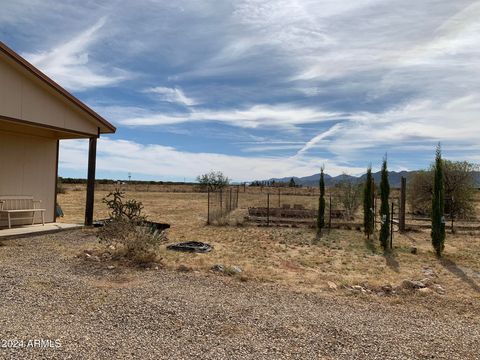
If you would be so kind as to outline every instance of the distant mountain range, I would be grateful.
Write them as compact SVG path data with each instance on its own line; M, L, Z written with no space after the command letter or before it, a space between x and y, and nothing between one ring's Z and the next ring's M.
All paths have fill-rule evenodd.
M333 177L325 173L325 182L326 186L333 186L342 181L351 181L360 183L365 181L366 174L359 177L344 174ZM402 177L408 178L417 171L403 171L397 172L393 171L389 171L389 181L391 187L400 187ZM318 186L320 177L320 173L304 177L293 177L294 180L297 185L308 186ZM380 184L381 172L379 171L372 174L374 179L375 183ZM477 187L480 187L480 172L475 170L474 174ZM289 182L292 177L283 177L285 178L271 178L276 182Z

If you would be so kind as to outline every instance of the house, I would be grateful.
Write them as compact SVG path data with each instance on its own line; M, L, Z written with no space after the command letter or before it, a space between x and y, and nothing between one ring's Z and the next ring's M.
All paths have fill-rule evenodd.
M0 196L30 196L41 201L41 206L45 211L45 222L56 222L55 212L59 146L59 140L70 139L89 139L88 175L85 218L85 225L91 225L93 220L93 209L96 151L97 139L102 135L116 132L115 127L97 113L60 86L7 46L0 41ZM6 224L3 216L0 220L0 227Z

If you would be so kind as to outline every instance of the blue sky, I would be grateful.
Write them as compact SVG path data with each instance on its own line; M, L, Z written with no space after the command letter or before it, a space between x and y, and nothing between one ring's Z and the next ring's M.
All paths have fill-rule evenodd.
M378 170L383 155L387 152L390 170L427 168L433 158L436 143L441 141L445 157L480 162L480 1L398 0L333 0L153 1L0 1L0 39L117 126L117 134L103 137L99 142L97 177L126 178L129 171L134 179L191 180L208 170L220 170L236 181L288 176L304 176L316 173L323 163L330 175L362 173L370 162ZM63 141L60 155L60 175L86 177L86 143L82 141Z

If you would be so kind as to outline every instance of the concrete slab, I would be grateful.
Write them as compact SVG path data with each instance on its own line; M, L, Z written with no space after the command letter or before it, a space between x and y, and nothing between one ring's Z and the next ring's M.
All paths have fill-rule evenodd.
M47 223L44 225L40 224L20 226L12 227L11 229L5 228L0 229L0 239L17 238L32 236L40 235L59 232L68 230L79 229L85 225L79 224L57 223Z

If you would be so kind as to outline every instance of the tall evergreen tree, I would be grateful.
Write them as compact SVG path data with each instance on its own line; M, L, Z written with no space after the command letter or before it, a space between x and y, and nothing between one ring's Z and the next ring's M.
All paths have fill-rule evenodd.
M372 171L371 166L368 167L364 190L363 206L364 214L364 232L369 240L371 234L373 234L374 228L374 224L373 201L373 182Z
M321 169L319 183L320 192L319 201L318 213L317 220L317 235L321 236L322 234L322 230L325 226L325 209L326 205L325 198L325 189L324 172L324 168L322 165Z
M436 155L434 171L434 181L432 203L432 227L431 234L432 244L438 257L440 258L444 249L445 233L444 204L444 186L443 163L440 144L438 144L436 151Z
M387 165L387 160L386 155L383 160L381 175L380 192L381 190L381 203L380 212L381 220L380 239L381 245L385 251L389 249L389 244L390 226L389 219L390 215L389 202L390 187L389 183Z

